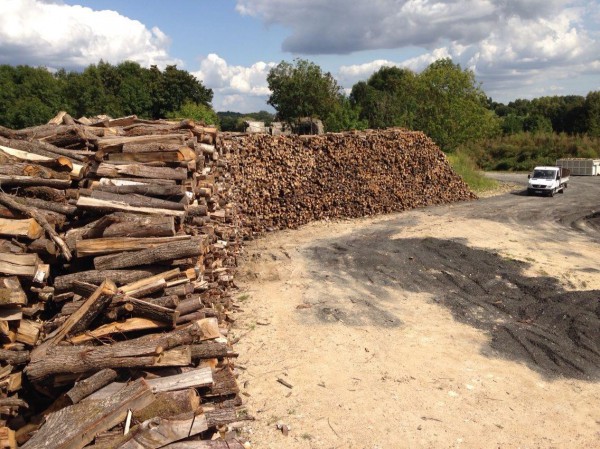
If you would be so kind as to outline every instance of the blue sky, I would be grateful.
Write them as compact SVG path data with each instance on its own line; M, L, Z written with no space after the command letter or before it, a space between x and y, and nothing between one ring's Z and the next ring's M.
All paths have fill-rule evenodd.
M214 109L245 112L269 109L266 103L269 93L266 78L269 69L279 62L299 57L311 60L333 74L341 85L348 89L384 65L399 65L418 72L436 59L447 57L474 71L487 94L497 101L507 102L517 98L531 98L546 95L584 95L593 90L600 90L600 0L371 0L365 2L346 0L94 0L1 0L0 5L0 64L21 64L78 70L101 59L114 63L127 59L134 60L145 66L174 64L191 72L214 90Z

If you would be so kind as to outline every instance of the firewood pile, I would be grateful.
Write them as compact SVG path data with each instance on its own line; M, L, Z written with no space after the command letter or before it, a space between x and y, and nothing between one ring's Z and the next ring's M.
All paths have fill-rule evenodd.
M144 121L133 116L114 120L75 120L63 112L46 125L16 131L0 128L0 448L51 448L238 448L243 446L231 438L228 425L245 419L233 368L234 353L228 337L228 323L234 321L232 299L233 275L241 240L235 207L230 202L231 181L226 161L216 147L216 130L185 121L179 123Z
M424 133L393 129L384 131L356 132L315 136L298 136L238 135L224 136L223 146L231 161L231 172L235 187L234 199L243 213L246 229L259 234L273 229L292 228L316 220L331 218L349 218L401 211L418 207L477 198L463 181L450 167L443 153Z

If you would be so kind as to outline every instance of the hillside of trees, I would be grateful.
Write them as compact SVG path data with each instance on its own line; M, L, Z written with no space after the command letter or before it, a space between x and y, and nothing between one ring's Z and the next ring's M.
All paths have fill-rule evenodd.
M219 126L223 131L241 131L246 120L265 121L282 120L291 123L303 117L320 118L328 131L371 128L401 127L426 132L446 153L463 152L485 169L528 169L537 163L552 163L557 157L600 157L600 91L591 92L584 96L550 96L530 100L520 99L504 104L495 102L486 95L472 71L463 69L449 59L436 60L420 73L397 67L383 67L368 78L355 84L347 96L332 75L310 61L297 59L292 62L283 61L269 71L267 82L272 93L267 102L276 110L276 115L265 111L244 114L230 111L215 113L211 105L213 92L187 71L168 65L163 71L154 66L146 68L129 61L114 65L102 61L79 72L60 70L53 73L44 68L0 65L0 126L19 128L45 123L61 109L75 117L105 114L115 117L135 114L142 118L190 118Z
M89 66L81 72L69 72L61 70L51 74L47 69L21 66L0 65L0 125L15 129L42 124L46 122L60 110L66 110L74 117L107 114L114 117L130 115L153 119L164 118L171 114L176 114L186 103L210 108L213 95L212 90L207 88L191 74L174 66L168 66L162 71L155 66L144 68L137 63L129 61L114 65L104 62Z

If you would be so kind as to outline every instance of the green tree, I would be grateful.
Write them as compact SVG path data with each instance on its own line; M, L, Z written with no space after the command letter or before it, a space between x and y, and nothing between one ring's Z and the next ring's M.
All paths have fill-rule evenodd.
M167 113L167 118L180 119L188 118L198 122L202 122L206 125L218 125L219 121L217 115L212 108L203 104L199 104L188 101L183 104L179 110L173 112Z
M455 149L461 144L471 140L476 140L498 134L500 130L499 120L493 111L487 108L488 103L486 95L475 79L474 73L469 70L464 70L447 58L435 62L430 65L418 76L417 85L417 93L418 103L415 121L415 128L424 132L428 135L445 151L451 151Z
M353 86L350 97L352 102L360 107L360 118L368 121L370 128L383 128L395 126L413 128L417 104L416 95L416 76L411 70L395 67L382 67L369 78L367 82L360 82Z
M600 91L594 91L587 94L585 101L585 113L586 119L587 131L590 136L596 137L600 137Z
M331 73L323 73L320 67L312 62L301 59L295 59L293 64L283 61L271 69L267 77L268 86L272 93L267 102L275 108L280 119L291 123L303 117L318 118L324 120L336 109L339 101L341 90Z
M353 105L349 99L344 96L340 96L338 102L330 113L325 119L324 124L327 130L331 132L337 132L354 129L366 129L368 126L368 121L360 118L360 110L358 106Z

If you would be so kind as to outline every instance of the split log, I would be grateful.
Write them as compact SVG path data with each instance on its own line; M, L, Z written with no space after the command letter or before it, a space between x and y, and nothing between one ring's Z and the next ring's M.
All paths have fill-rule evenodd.
M51 179L64 182L69 186L71 183L71 178L68 173L61 171L57 171L38 163L16 162L6 164L0 164L0 175L7 176L28 176L37 179Z
M0 306L13 305L27 305L27 297L18 278L16 277L13 276L9 277L0 277Z
M7 194L0 192L0 203L10 208L18 211L36 220L48 234L52 240L56 243L61 250L61 252L67 261L72 258L71 252L65 243L42 215L35 209L21 204L14 200L14 198Z
M36 253L30 254L16 254L0 253L0 273L11 275L21 276L30 279L35 279L39 277L42 265L39 257ZM46 274L43 279L47 278L47 272Z
M128 252L103 256L99 256L94 259L94 267L99 270L115 269L154 264L163 261L198 256L205 252L207 245L206 237L194 237L190 240L160 245L155 247L134 252Z
M77 311L72 314L68 318L47 343L50 345L56 345L65 337L70 333L75 334L87 329L89 325L107 305L111 302L112 296L116 293L117 289L116 285L111 281L106 279L86 301L81 305Z
M197 388L211 386L213 383L212 368L201 368L176 375L151 379L147 381L153 392L163 392L181 390L189 388Z
M86 156L80 155L73 151L58 147L49 143L36 140L17 140L13 139L9 140L0 138L0 145L8 147L28 153L32 153L52 159L60 157L66 157L76 164L78 162L82 165L81 163L86 161Z
M197 415L193 415L188 418L171 419L156 417L143 422L138 427L132 434L130 440L117 447L121 449L157 449L173 442L193 436L208 430L206 418L203 414Z
M110 323L101 326L91 331L87 331L81 335L77 335L69 339L70 342L74 344L81 344L90 341L96 341L115 334L125 334L133 332L162 329L169 327L169 324L162 321L153 320L144 318L131 318L121 322ZM153 367L156 363L157 359L152 362Z
M142 292L148 290L148 286L154 285L157 281L161 281L165 282L180 275L181 271L178 267L168 271L159 273L139 279L124 285L119 288L119 293L136 297Z
M186 413L192 413L198 410L200 403L200 397L196 389L190 388L189 389L167 392L160 392L155 395L155 401L147 407L134 413L133 418L137 421L141 422L155 417L166 418L171 418Z
M24 219L20 220L0 218L0 235L4 235L20 237L26 237L30 239L39 239L43 234L43 228L33 219Z
M182 217L185 216L185 211L177 210L162 209L150 207L135 206L131 206L121 202L105 200L82 196L77 201L77 207L83 209L99 211L113 211L132 212L144 214L150 214L166 216Z
M109 368L102 370L83 380L76 383L74 387L65 394L70 400L72 404L76 404L86 397L115 380L117 376L117 372Z
M153 396L144 380L139 380L126 387L116 394L102 401L89 401L81 402L48 415L45 423L23 447L23 449L45 449L49 448L72 449L81 449L93 440L96 434L109 429L122 421L130 410L138 410L147 406L153 401Z

